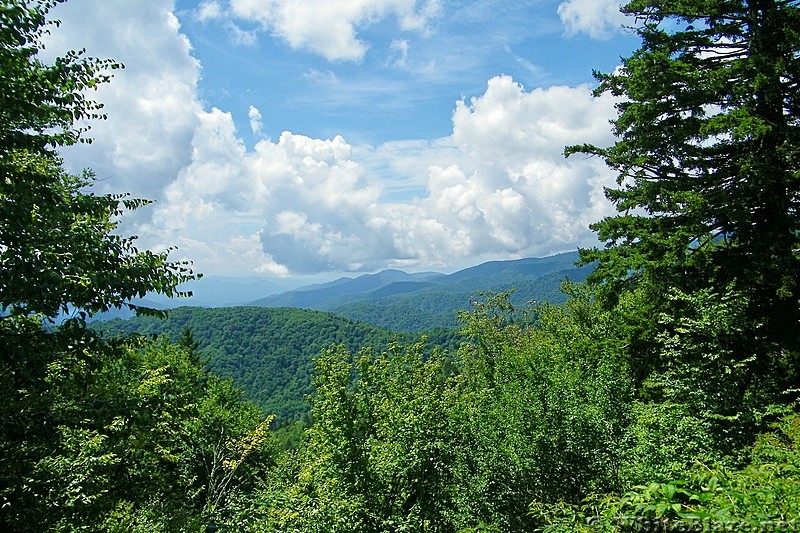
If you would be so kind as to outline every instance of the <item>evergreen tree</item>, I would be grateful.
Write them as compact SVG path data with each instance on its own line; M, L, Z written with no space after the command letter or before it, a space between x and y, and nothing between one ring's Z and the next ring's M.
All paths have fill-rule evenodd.
M567 148L567 155L578 152L601 156L618 173L617 186L606 191L620 213L592 225L606 248L582 251L582 260L599 264L591 279L602 286L610 302L633 285L644 288L655 320L633 345L635 362L643 379L652 370L673 364L659 359L657 344L676 346L688 319L693 333L703 330L703 338L689 339L695 347L707 342L700 357L717 358L712 366L690 362L704 372L726 372L734 376L726 384L739 405L748 395L767 394L758 402L774 400L800 377L800 129L800 4L795 0L634 0L622 8L636 19L642 45L614 74L598 74L598 94L608 92L621 98L613 131L619 140L608 149L585 144ZM724 334L716 339L714 322L699 323L691 302L699 300L725 302Z

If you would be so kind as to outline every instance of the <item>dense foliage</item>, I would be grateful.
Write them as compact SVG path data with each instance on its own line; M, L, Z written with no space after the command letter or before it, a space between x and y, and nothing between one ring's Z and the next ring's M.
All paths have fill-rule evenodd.
M123 238L115 233L121 212L142 206L145 202L115 195L97 196L90 192L91 172L76 177L65 172L56 149L87 139L75 122L100 117L101 105L88 99L88 91L109 79L108 70L120 67L116 63L92 59L74 51L45 65L37 54L42 48L40 38L55 25L46 18L55 1L4 0L0 5L0 395L0 529L7 531L84 530L186 530L212 518L237 490L251 486L259 473L270 465L266 430L269 423L256 407L240 402L240 393L226 382L207 374L186 350L164 344L142 345L102 339L86 328L85 317L114 308L129 307L138 312L148 311L128 304L129 299L151 291L176 296L178 284L194 278L187 264L169 262L168 254L137 250L133 237ZM62 312L74 316L60 324L55 323Z
M621 97L613 130L619 139L612 147L576 146L567 150L599 155L617 172L619 187L606 192L620 213L593 225L606 249L584 251L584 260L599 262L592 279L603 285L609 299L636 284L649 292L653 314L663 317L648 339L643 337L637 356L643 378L651 372L676 372L712 377L701 387L707 397L722 394L708 410L729 417L748 410L753 403L786 402L798 396L789 392L800 379L800 181L800 90L800 8L795 1L771 0L733 1L695 0L687 2L635 0L623 9L635 17L643 44L616 73L599 75L598 93L607 92Z
M465 334L474 339L452 355L436 350L426 357L424 344L394 345L380 354L368 349L353 354L343 347L327 349L315 361L312 425L305 433L305 443L273 483L255 495L231 523L238 528L260 531L466 531L474 529L517 531L533 528L537 522L527 511L532 500L580 502L586 491L616 488L620 458L615 448L623 436L632 395L623 360L618 352L599 349L621 332L585 298L575 300L570 309L551 307L542 310L542 328L521 327L506 294L479 303L474 312L463 316ZM578 342L571 346L561 330L572 322L570 338ZM604 328L592 328L601 321Z
M589 285L564 286L566 302L516 310L508 293L480 295L459 317L463 341L447 350L355 323L332 315L291 310L180 309L167 321L111 322L102 335L86 326L85 317L152 290L171 294L192 274L163 255L140 251L113 233L112 216L141 203L89 194L86 181L65 174L54 149L82 138L72 121L97 114L100 106L85 99L85 90L104 81L111 64L71 54L48 67L35 57L52 1L7 0L0 5L1 122L0 343L0 529L12 531L154 531L431 532L796 530L800 507L800 463L798 234L797 71L800 60L800 5L791 0L633 0L624 9L635 16L644 45L613 74L600 76L600 88L621 97L613 147L580 146L568 150L600 155L619 172L619 188L607 192L621 213L594 226L608 246L583 253L599 266ZM274 422L229 382L202 367L205 359L216 372L242 379L255 398L267 388L275 406L297 414L284 391L311 391L311 417L282 430L294 446L283 450L268 428ZM78 308L82 312L56 326L57 312ZM133 327L144 333L167 333L156 339L128 334ZM311 390L304 382L312 355Z
M292 455L266 486L240 501L240 511L227 524L242 531L486 531L667 530L671 527L752 527L763 522L781 531L800 513L800 487L797 477L799 418L792 405L776 406L759 416L776 424L757 437L753 448L725 448L706 417L680 401L654 402L640 398L631 378L627 348L636 329L621 317L638 315L645 306L640 294L626 295L615 310L604 309L587 289L573 288L566 306L543 306L537 327L520 326L506 295L491 296L462 317L465 334L472 339L452 355L436 351L426 358L422 344L396 345L379 354L366 350L354 355L343 347L328 349L317 358L311 427L305 432L305 445Z
M148 336L165 335L177 341L185 331L189 330L199 344L206 367L216 374L233 379L234 383L245 391L247 397L268 413L276 415L276 422L280 424L305 418L310 408L306 397L312 392L311 377L314 357L332 345L341 345L354 352L367 347L380 351L393 341L410 342L417 337L388 331L368 324L360 323L329 313L283 308L236 307L214 309L184 307L170 311L166 319L155 317L142 317L93 323L92 328L111 336L136 334ZM427 333L430 344L447 348L455 346L455 331L432 331Z
M57 353L37 350L40 375L28 379L26 391L10 391L4 381L3 396L14 400L3 404L3 462L0 468L2 511L0 521L8 531L83 530L151 531L156 530L180 531L195 528L224 508L227 499L238 491L252 489L255 479L274 462L267 431L269 423L258 408L243 402L237 389L194 364L185 349L160 343L138 347L129 343L110 348L84 329L79 350L64 345Z

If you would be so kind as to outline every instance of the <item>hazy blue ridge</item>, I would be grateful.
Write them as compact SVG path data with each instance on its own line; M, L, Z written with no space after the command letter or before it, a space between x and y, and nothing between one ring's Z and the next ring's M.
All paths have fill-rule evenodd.
M457 311L469 310L478 292L497 292L513 291L511 302L521 310L538 302L562 303L566 296L560 291L563 281L582 282L591 270L592 266L576 267L577 251L549 257L489 262L450 274L433 277L425 281L387 281L397 277L396 270L385 276L374 275L355 278L349 283L338 282L334 287L321 285L316 289L291 292L255 301L254 305L281 305L334 312L346 317L396 331L419 332L434 328L451 328L457 325Z
M313 309L322 309L327 301L341 297L351 297L355 295L364 294L397 282L404 282L425 281L436 277L437 275L432 273L410 274L397 270L385 270L375 274L368 274L353 278L340 278L331 282L305 287L255 300L250 305L269 307L293 307Z
M447 275L427 273L414 275L395 270L390 270L346 280L340 279L330 283L306 287L256 300L251 305L271 307L293 307L334 312L350 318L398 331L422 331L435 327L456 327L456 311L469 309L472 300L478 292L501 292L513 290L512 302L521 308L536 300L560 304L565 298L559 289L564 281L582 282L593 267L576 267L577 251L547 257L488 262Z

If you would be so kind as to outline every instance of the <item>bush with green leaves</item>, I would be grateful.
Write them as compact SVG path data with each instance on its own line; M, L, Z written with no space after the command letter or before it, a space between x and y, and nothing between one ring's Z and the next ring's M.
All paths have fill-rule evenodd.
M26 406L27 416L35 414L26 427L27 438L14 447L6 447L8 461L2 467L3 524L15 531L74 530L103 530L107 521L125 525L124 530L145 530L157 523L159 530L178 531L201 526L225 510L228 499L239 492L253 490L254 483L272 467L277 450L268 433L269 422L255 406L242 402L241 393L228 382L204 372L183 348L165 342L110 345L88 334L82 350L65 350L47 362L44 379L26 392L25 403L17 402L10 407Z
M774 411L781 416L770 432L760 434L752 447L747 450L747 463L737 468L718 463L697 463L685 469L682 477L667 481L653 481L633 486L621 495L589 496L581 505L534 506L531 512L548 517L548 524L539 530L547 532L570 531L791 531L797 528L800 515L800 419L795 406L776 406Z
M568 307L545 306L539 309L539 324L533 328L510 304L506 293L476 300L475 310L462 316L466 341L456 354L435 351L429 356L422 344L396 345L379 354L364 350L355 356L341 347L327 350L316 360L311 426L304 435L304 445L286 467L284 480L245 504L236 527L258 531L516 531L532 529L538 522L526 512L531 500L579 502L591 490L613 490L619 486L620 453L631 399L631 382L614 340L622 333L591 297L578 291Z

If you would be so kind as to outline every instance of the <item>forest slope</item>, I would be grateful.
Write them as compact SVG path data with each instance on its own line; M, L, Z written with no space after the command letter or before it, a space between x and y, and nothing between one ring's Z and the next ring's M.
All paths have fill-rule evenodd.
M364 347L381 350L394 340L408 341L411 336L396 333L368 324L357 322L331 313L287 308L228 307L219 308L182 307L170 311L168 318L142 317L93 323L92 327L109 335L141 334L146 336L166 334L176 342L187 328L200 344L200 349L209 369L220 376L233 378L235 384L243 389L248 397L268 413L276 414L279 422L302 418L308 411L306 396L311 393L311 375L312 361L321 351L334 345L342 345L355 352ZM455 335L454 330L429 333L431 344L453 344Z

